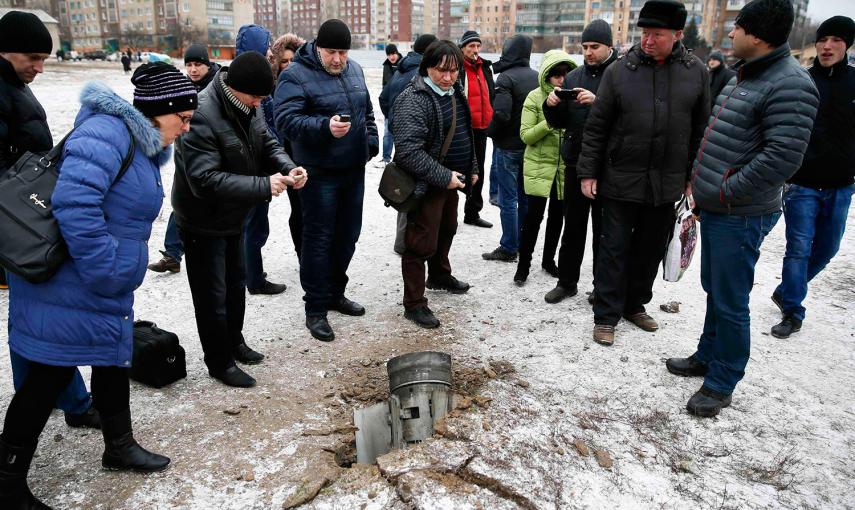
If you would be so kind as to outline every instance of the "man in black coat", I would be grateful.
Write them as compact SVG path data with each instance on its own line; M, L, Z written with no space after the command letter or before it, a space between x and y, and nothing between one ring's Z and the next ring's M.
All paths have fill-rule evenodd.
M186 251L188 279L192 294L198 330L210 375L229 386L244 387L254 386L256 381L235 365L235 360L248 364L260 363L264 356L248 347L242 334L245 309L245 276L241 237L246 216L255 204L280 195L288 185L300 189L307 181L306 171L295 165L268 130L259 105L273 90L273 75L268 60L258 53L250 51L240 55L227 67L222 68L213 81L199 96L199 107L191 122L191 129L176 142L176 165L172 202L179 231Z
M519 246L521 229L527 210L527 202L522 182L523 160L526 144L520 139L520 129L522 109L527 95L538 86L538 72L530 67L530 58L533 41L529 36L515 35L505 42L500 60L492 65L494 73L499 73L496 83L493 118L486 133L493 139L494 160L496 164L490 175L498 181L498 200L502 230L499 246L491 252L481 254L485 260L512 261L516 259Z
M704 377L703 385L689 400L686 407L690 413L703 417L713 417L730 404L735 387L744 375L750 355L750 320L749 297L754 284L754 274L762 243L781 215L783 185L799 168L809 141L820 97L809 75L792 57L787 40L795 16L791 0L753 0L742 8L729 35L733 42L733 54L741 60L734 65L738 78L730 82L719 96L695 162L691 186L701 221L701 282L706 294L706 315L696 352L687 358L671 358L666 361L666 368L675 375Z
M709 114L709 75L702 61L692 54L680 41L687 14L684 4L671 0L648 0L639 14L638 26L642 29L641 43L632 47L627 54L606 69L585 128L577 170L583 194L588 198L602 200L603 214L602 235L595 279L594 340L604 346L614 343L614 328L622 316L645 331L656 331L659 325L646 313L644 305L652 299L652 287L665 251L674 216L674 203L684 195L693 157L699 145Z
M402 57L398 51L397 46L393 44L388 44L385 49L387 57L383 64L383 69L382 86L385 87L395 74ZM382 151L383 163L387 163L391 160L394 143L392 134L389 128L388 116L385 122L385 130Z
M612 46L612 34L610 25L602 20L593 20L582 33L582 47L585 60L584 66L576 68L566 76L563 88L577 91L576 100L562 101L555 92L551 93L544 104L544 116L551 127L564 129L564 142L562 146L562 157L566 163L564 186L564 229L559 253L557 286L545 295L546 303L557 303L565 298L576 295L581 265L584 255L588 226L588 217L591 216L592 230L593 270L595 275L601 231L602 214L600 201L587 198L581 191L576 173L576 166L581 148L584 127L597 93L604 72L617 58L617 53ZM589 296L589 302L593 304L594 292Z
M710 73L710 95L711 107L715 106L716 100L726 84L734 77L736 76L736 72L727 67L723 54L719 51L715 51L710 54L707 65Z
M819 90L820 104L809 144L801 167L791 179L784 195L787 246L783 264L781 283L773 295L773 300L782 310L783 320L770 331L776 338L786 338L801 329L806 310L802 303L807 293L809 282L822 271L838 251L846 226L855 180L855 67L847 63L847 51L855 39L855 21L845 16L835 16L822 23L817 30L816 39L817 57L808 72Z

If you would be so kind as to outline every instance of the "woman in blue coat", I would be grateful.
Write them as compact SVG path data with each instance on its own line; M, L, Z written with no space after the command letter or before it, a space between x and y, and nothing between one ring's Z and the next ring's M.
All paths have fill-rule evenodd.
M81 94L82 107L75 121L75 129L63 147L58 181L52 197L53 211L71 256L49 281L36 285L11 274L9 305L9 341L11 350L31 362L29 373L8 406L0 442L0 509L47 508L32 495L25 481L37 442L59 393L67 386L77 366L92 365L92 400L101 417L105 448L102 460L104 468L148 472L164 470L171 460L143 449L133 438L129 405L128 371L132 355L133 294L145 275L151 226L160 209L164 194L159 169L170 158L172 141L189 128L189 121L198 103L194 85L171 65L161 63L141 65L131 78L135 86L133 106L98 82L87 83ZM133 143L133 157L126 173L118 181L116 177Z

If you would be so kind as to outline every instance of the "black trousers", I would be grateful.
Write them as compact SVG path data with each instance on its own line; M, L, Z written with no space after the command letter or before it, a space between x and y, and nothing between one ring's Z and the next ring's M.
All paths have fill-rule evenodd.
M466 195L466 199L464 207L464 219L474 219L479 217L480 212L483 208L483 200L482 193L484 182L484 173L487 139L487 129L473 129L473 140L478 169L478 180L476 184L467 183Z
M561 234L563 219L563 202L557 199L557 184L553 182L549 198L537 196L527 195L528 209L522 226L519 251L519 265L526 268L530 267L533 254L542 221L548 205L548 214L545 235L545 241L542 262L553 261Z
M210 371L221 371L235 365L233 353L236 346L244 342L242 331L245 313L245 276L241 234L223 237L204 236L181 229L180 232L185 249L186 268L193 301L198 332L204 354L204 360Z
M302 205L299 192L291 187L287 187L286 191L291 207L291 211L288 223L293 244L299 261L301 256L302 246Z
M591 218L592 227L593 275L596 275L597 263L602 226L602 212L601 201L589 199L582 194L579 180L575 176L575 169L568 168L565 174L564 193L564 229L562 237L558 263L559 277L558 284L566 289L578 284L580 277L580 268L583 261L587 236L589 214Z
M54 407L57 397L70 383L76 367L54 366L30 361L29 371L24 381L12 399L6 413L2 437L4 441L16 446L30 446L35 445ZM91 385L93 404L103 419L107 419L129 409L129 388L128 369L123 367L109 366L92 366Z
M622 316L645 311L644 305L652 299L652 288L667 247L667 240L674 221L674 205L656 206L606 199L602 199L602 235L600 243L595 280L596 297L593 308L596 324L615 326Z

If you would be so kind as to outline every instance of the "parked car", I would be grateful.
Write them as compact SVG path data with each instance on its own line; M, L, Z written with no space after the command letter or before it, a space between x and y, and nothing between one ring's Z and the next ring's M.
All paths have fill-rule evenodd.
M106 61L107 55L105 51L101 50L95 50L91 51L84 52L84 58L88 60L97 60Z
M67 60L76 61L80 61L82 58L78 52L73 50L71 50L66 53L66 55L65 59Z
M112 62L117 62L121 60L122 53L118 52L113 52L108 55L107 54L106 60Z
M145 51L147 52L142 52L140 56L142 62L144 63L148 63L149 61L150 56L150 52L149 52Z

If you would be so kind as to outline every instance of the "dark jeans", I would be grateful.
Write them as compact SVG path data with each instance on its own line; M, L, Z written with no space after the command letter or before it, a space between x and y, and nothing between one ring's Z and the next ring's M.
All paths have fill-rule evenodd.
M776 290L782 297L784 313L803 321L805 315L805 309L802 303L807 294L809 282L824 269L838 251L843 237L853 192L855 185L839 188L820 190L790 184L784 196L784 212L786 228L786 252L783 262L782 281Z
M478 169L478 182L474 185L467 181L466 195L466 199L464 207L464 218L469 219L478 218L481 210L483 209L483 200L482 193L484 181L484 173L487 138L487 129L473 129L473 150L474 148Z
M389 120L387 117L385 120L385 126L383 142L382 154L383 160L391 160L394 143L393 135L389 127Z
M292 240L299 261L300 260L302 243L302 208L299 190L288 187L286 191L291 208L291 212L289 218L289 227Z
M361 231L365 174L364 167L353 169L345 169L335 172L315 172L304 187L300 190L303 216L303 237L300 274L301 283L304 291L306 316L325 316L330 303L343 297L348 281L347 270L351 261Z
M70 414L81 414L87 411L92 405L92 401L91 396L79 371L75 369L69 384L61 391L56 400L54 407ZM13 379L13 384L16 391L20 389L30 371L31 362L27 359L10 349L10 357Z
M450 190L431 188L425 196L419 210L408 214L408 221L405 236L406 249L402 257L402 272L404 283L404 298L403 303L406 310L428 305L425 295L425 261L431 279L437 279L451 275L451 268L448 256L457 227L457 215L458 195L456 190Z
M179 235L174 214L171 212L168 220L164 243L165 253L179 262L181 261L184 250L183 244Z
M566 173L564 189L564 231L562 236L558 262L559 276L558 285L568 288L578 284L580 277L580 269L583 261L587 236L589 214L591 218L592 228L593 274L596 275L597 263L602 226L602 212L601 201L589 199L582 194L579 180L575 178L575 172L568 169Z
M554 257L561 234L563 215L563 201L557 200L557 185L554 180L549 198L531 195L527 195L528 210L524 220L521 234L519 254L519 267L529 268L542 221L547 207L547 199L549 206L542 262L554 261Z
M645 306L652 298L652 288L667 247L667 239L674 222L674 206L670 204L657 207L649 205L602 198L602 231L595 278L596 299L593 306L595 324L616 326L622 315L628 315L645 311Z
M60 394L69 386L77 369L73 367L47 365L28 360L29 372L16 392L10 403L6 413L2 438L10 444L18 446L30 446L36 444L41 433ZM128 369L123 367L107 366L93 366L91 379L93 399L93 404L103 419L108 419L128 409L129 405L129 390Z
M265 281L262 254L261 252L269 237L269 222L268 218L269 202L265 201L255 206L248 214L244 224L243 240L246 275L246 286L251 289L257 289L263 287Z
M491 182L496 181L498 186L498 201L502 226L502 233L499 246L511 253L517 253L519 249L521 231L527 212L527 196L524 191L523 184L523 164L524 150L506 150L493 148L494 161Z
M240 234L224 237L205 236L183 231L181 233L186 251L186 268L193 301L198 332L204 355L204 360L210 371L218 372L235 365L233 354L235 347L244 342L242 331L245 313L245 290L244 257Z
M730 395L742 377L750 355L750 328L749 295L753 287L755 267L760 254L760 247L765 237L772 229L780 216L779 212L758 216L741 216L719 214L701 211L701 283L707 295L706 316L695 359L707 365L708 369L703 385L718 392Z
M496 176L496 172L498 165L498 149L494 146L492 154L492 160L490 169L489 174L489 193L490 199L498 201L498 197L499 193L498 188L498 181Z

